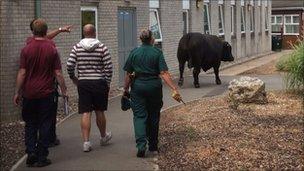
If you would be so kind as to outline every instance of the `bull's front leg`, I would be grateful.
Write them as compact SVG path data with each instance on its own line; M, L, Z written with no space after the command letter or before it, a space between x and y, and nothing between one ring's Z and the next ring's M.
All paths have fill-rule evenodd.
M194 84L195 88L199 88L200 87L199 80L199 76L198 78L200 71L200 67L194 67L193 72Z
M213 67L216 81L216 84L219 85L221 84L221 81L219 77L219 66L215 66L217 67Z
M185 62L181 62L183 63L179 63L180 79L179 77L178 85L181 87L183 84L184 80L183 75L185 64Z

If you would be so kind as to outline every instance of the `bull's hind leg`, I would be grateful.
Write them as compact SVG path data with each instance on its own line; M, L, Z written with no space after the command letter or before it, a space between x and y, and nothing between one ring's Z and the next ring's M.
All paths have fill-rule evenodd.
M195 67L193 70L194 84L195 88L199 88L200 86L199 81L199 77L198 77L200 72L200 68L199 67Z
M179 77L178 85L181 87L183 84L184 80L183 76L185 64L185 62L181 63L179 63L180 79Z
M213 67L216 81L216 84L219 85L221 84L221 81L219 77L219 66L215 66L217 67Z

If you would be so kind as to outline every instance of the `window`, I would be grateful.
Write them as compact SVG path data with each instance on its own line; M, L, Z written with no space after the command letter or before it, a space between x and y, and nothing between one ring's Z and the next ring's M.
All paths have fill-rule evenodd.
M254 4L254 0L250 0L249 5L249 10L250 24L250 31L253 32L254 32L255 22L255 11Z
M236 13L235 4L235 0L231 0L231 35L235 35L236 32L235 28L236 28L235 26L236 22L235 24L236 18Z
M152 32L154 39L155 37L155 42L161 42L162 40L161 26L160 25L158 11L157 9L150 9L150 29Z
M183 0L183 33L184 35L188 33L189 31L189 14L190 4L190 0Z
M255 17L254 8L250 8L250 31L253 32L254 32L255 22Z
M244 0L241 0L241 6L244 6Z
M299 35L299 15L285 15L284 18L284 35Z
M159 0L149 0L149 7L152 8L159 8Z
M259 25L259 30L261 34L263 28L262 25L263 18L262 9L264 9L260 6L259 7L260 12L259 15L260 21L259 19L260 24Z
M210 34L210 29L211 31L210 26L210 19L209 10L209 6L208 4L204 4L204 33L206 34Z
M235 28L236 14L235 5L232 5L231 8L231 35L234 35L235 33Z
M245 21L245 7L243 6L241 6L241 33L245 33L246 28Z
M265 7L265 30L268 31L269 29L269 25L268 12L268 7ZM266 4L267 4L267 3L266 2Z
M219 35L224 35L224 20L223 15L224 17L223 5L219 5L218 12L219 12L218 17L219 15Z
M190 8L190 0L183 0L183 10L189 10Z
M250 0L250 5L253 6L254 6L254 0Z
M188 10L184 10L183 13L183 33L184 35L188 33L189 31L189 19Z
M271 26L272 34L281 34L278 32L281 32L281 29L283 25L283 16L281 15L273 15L271 18Z
M97 7L81 7L81 26L82 38L84 38L83 31L83 26L85 26L87 24L93 24L95 26L96 30L96 39L98 35L97 30L98 32L97 17Z
M268 7L268 0L264 0L265 6L266 7Z

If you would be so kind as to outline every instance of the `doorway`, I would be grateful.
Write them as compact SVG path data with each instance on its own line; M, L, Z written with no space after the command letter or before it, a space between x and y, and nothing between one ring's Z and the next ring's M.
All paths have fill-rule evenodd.
M137 28L136 23L137 25L136 18L136 10L134 9L126 8L128 9L123 8L119 8L118 11L118 49L119 77L119 86L123 86L124 82L125 74L126 74L124 70L123 69L125 63L129 55L130 51L134 49L137 45Z

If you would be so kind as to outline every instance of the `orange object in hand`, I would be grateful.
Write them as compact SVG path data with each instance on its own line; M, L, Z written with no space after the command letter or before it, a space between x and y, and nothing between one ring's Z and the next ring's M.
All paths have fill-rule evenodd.
M180 102L182 102L185 106L185 103L182 99L181 95L175 90L174 90L172 94L172 98L177 101Z

